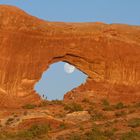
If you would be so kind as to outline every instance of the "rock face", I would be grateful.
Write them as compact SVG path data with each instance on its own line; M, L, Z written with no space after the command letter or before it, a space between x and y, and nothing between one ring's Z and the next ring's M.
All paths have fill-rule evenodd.
M90 113L89 115L88 111L77 111L79 112L75 112L67 114L64 120L72 122L80 122L89 121L91 118Z
M9 107L20 106L26 103L33 103L41 101L39 97L33 90L34 84L40 79L42 74L49 66L51 64L58 61L64 61L72 64L82 71L87 74L89 79L98 82L108 82L108 84L116 84L130 86L135 88L140 86L140 26L133 26L117 24L91 23L73 23L51 22L41 20L35 17L31 16L27 14L23 11L15 7L11 6L0 5L0 106L4 107Z

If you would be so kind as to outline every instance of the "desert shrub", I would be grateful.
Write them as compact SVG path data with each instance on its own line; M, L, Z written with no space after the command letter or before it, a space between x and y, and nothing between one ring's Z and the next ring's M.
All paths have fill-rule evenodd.
M90 106L87 110L89 113L90 114L91 114L95 111L93 107L94 106Z
M15 137L15 135L11 134L8 133L4 131L5 132L1 131L3 132L0 132L0 140L16 140Z
M112 138L117 130L114 128L110 130L105 130L103 133L105 134L103 135L109 138Z
M135 104L134 107L139 108L140 106L140 102L139 102Z
M92 107L91 106L88 110L89 114L91 115L91 119L94 121L99 120L103 120L107 118L102 114L102 113L97 110L96 110Z
M18 137L23 138L35 138L40 136L44 134L47 134L50 129L50 126L46 124L42 125L41 124L39 125L34 125L30 128L29 129L24 131L17 134Z
M55 99L57 100L52 100L51 102L52 104L63 105L63 101L61 100L59 100Z
M118 117L120 117L126 115L126 112L124 111L118 111L120 112L115 112L115 116Z
M35 109L33 108L38 107L34 104L27 104L22 107L24 109Z
M40 107L44 107L48 105L48 101L44 100L37 106Z
M113 111L114 109L113 105L109 105L111 104L105 99L103 101L102 99L102 104L104 112L105 111Z
M60 129L65 129L67 127L65 123L62 123L59 125Z
M103 109L105 111L113 111L114 109L114 107L110 105L111 106L104 106Z
M71 134L69 138L69 140L82 140L80 135L78 134Z
M105 119L105 116L102 116L104 115L99 112L93 112L95 113L91 114L92 120L97 121L97 120L101 120Z
M84 103L90 103L89 99L87 98L85 98L81 101Z
M136 110L132 108L130 108L128 112L128 114L134 113Z
M78 111L83 111L83 109L81 105L76 103L69 103L71 104L66 104L64 108L66 110L70 112L70 113Z
M128 121L128 126L131 127L136 128L134 127L139 127L140 125L140 118L134 118Z
M140 132L131 131L123 134L122 135L120 139L121 140L140 140Z
M117 103L114 107L116 109L121 109L125 108L124 104L121 102Z
M107 99L103 99L102 101L102 105L105 106L109 106L110 104Z
M102 104L104 112L105 111L114 111L116 109L122 109L126 107L122 102L120 102L115 105L110 105L108 101L104 99L103 101L102 99Z
M104 125L105 127L109 127L112 126L113 122L107 121Z
M48 101L46 100L46 101L42 101L45 102L43 103L45 107L46 105L64 105L63 101L62 100L58 100L56 99L56 100ZM40 106L41 106L41 105ZM42 105L43 106L43 105Z
M104 135L104 131L103 133L96 125L91 129L93 130L85 134L86 135L86 139L89 140L108 140L108 138Z
M12 138L13 140L13 136L8 134L9 133L4 132L0 132L0 140L10 140Z
M50 129L49 125L45 125L45 124L43 125L33 125L30 129L18 132L9 132L3 131L5 132L0 132L0 140L34 140L32 139L36 140L40 140L41 137L41 140L48 140L47 135L45 135L49 133L48 132ZM44 135L46 136L43 136Z

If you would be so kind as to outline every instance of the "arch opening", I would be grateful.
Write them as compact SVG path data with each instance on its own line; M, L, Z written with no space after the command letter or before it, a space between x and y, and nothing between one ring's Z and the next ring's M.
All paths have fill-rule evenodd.
M84 73L78 69L74 66L66 62L61 61L51 64L49 68L44 72L43 73L41 79L35 84L34 89L42 98L42 99L53 100L62 100L65 93L66 93L86 82L88 76Z

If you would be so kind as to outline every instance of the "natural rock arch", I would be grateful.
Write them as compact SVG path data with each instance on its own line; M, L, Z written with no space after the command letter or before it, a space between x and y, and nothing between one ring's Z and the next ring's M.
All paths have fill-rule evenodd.
M112 84L116 84L134 86L140 86L140 37L140 26L133 26L117 24L91 23L73 23L51 22L45 21L29 15L23 11L13 6L9 6L1 5L0 8L0 75L0 106L15 106L24 104L28 102L38 102L40 99L37 94L34 93L33 89L33 85L41 78L42 72L46 70L53 62L61 61L65 61L69 63L74 65L89 76L90 79L94 79L95 82L107 82Z

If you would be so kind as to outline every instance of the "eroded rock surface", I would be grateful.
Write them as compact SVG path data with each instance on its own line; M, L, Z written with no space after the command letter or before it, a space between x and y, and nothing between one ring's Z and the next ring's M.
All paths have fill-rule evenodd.
M65 120L75 122L80 122L89 121L91 118L90 113L89 115L88 111L80 111L76 112L70 113L66 115Z
M106 82L109 84L115 84L124 85L135 88L140 86L140 26L133 26L117 24L91 23L72 23L52 22L41 20L35 17L29 15L23 11L15 7L11 6L0 5L0 107L17 107L22 105L26 103L36 103L40 101L40 97L33 90L34 85L40 78L43 72L48 68L50 64L59 61L64 61L72 64L82 71L88 75L90 80L94 80L96 82ZM140 93L137 93L139 97Z

